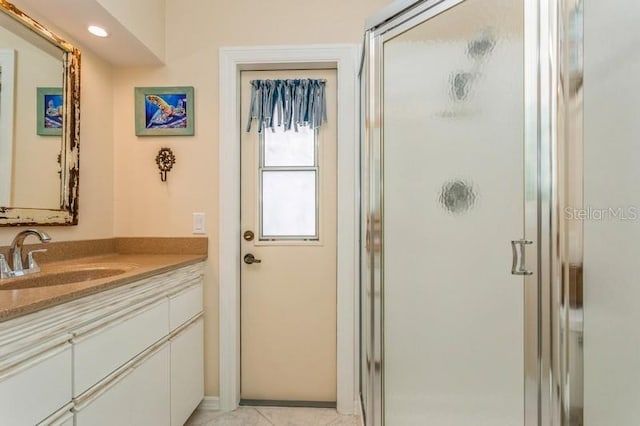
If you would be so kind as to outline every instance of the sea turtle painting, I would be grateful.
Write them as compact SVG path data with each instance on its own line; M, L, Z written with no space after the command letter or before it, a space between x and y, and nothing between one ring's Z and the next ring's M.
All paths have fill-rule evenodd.
M165 94L161 95L153 94L149 94L145 96L145 118L146 128L150 129L155 128L187 128L186 100L186 94Z
M46 107L44 117L44 128L55 128L57 129L62 128L62 107L63 109L62 101L63 103L62 95L55 94L51 95L45 95L44 100Z

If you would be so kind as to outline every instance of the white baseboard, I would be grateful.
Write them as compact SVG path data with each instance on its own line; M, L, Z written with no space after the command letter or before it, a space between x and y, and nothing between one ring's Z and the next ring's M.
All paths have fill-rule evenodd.
M215 396L216 397L210 396L205 396L201 402L198 407L199 410L205 410L212 411L219 410L219 397Z

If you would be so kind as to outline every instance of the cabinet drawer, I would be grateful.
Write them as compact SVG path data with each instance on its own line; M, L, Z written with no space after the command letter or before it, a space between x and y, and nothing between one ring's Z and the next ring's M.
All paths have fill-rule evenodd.
M74 397L77 397L138 354L158 341L168 334L168 302L165 298L163 301L129 315L124 318L120 318L86 334L78 336L73 339L74 371L73 389Z
M170 331L174 330L201 312L203 308L203 297L202 280L198 284L170 298Z
M42 421L53 413L70 403L71 399L72 348L70 344L66 343L17 366L11 371L7 371L4 376L0 375L0 425L33 425Z

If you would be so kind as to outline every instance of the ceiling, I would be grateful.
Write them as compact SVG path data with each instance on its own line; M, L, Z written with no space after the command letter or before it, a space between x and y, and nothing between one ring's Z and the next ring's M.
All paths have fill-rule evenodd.
M9 0L17 7L42 24L50 28L64 38L68 36L83 47L91 50L104 59L116 66L135 66L162 65L164 61L135 36L134 33L108 11L96 0ZM97 25L109 30L109 37L101 38L91 35L87 30L88 25Z

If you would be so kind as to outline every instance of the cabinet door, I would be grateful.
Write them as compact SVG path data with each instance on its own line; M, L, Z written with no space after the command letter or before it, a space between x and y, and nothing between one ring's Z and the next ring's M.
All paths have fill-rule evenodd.
M147 426L158 426L169 425L170 412L169 387L169 346L166 344L159 349L101 389L96 390L95 394L89 397L87 402L81 403L76 414L76 426L111 426L116 425Z
M170 341L171 349L171 426L182 426L203 399L204 395L203 340L203 321L202 317L196 321L177 335Z
M7 370L0 373L0 425L33 425L41 421L71 402L71 376L72 356L71 345L64 344L56 348L48 351Z
M129 415L128 408L132 394L132 388L130 379L133 369L129 369L113 381L103 387L90 396L87 401L82 401L76 409L75 420L77 426L100 426L123 425L129 425Z
M169 345L165 344L159 351L134 368L131 378L131 411L130 424L137 426L170 426L170 385L169 381L170 357Z

